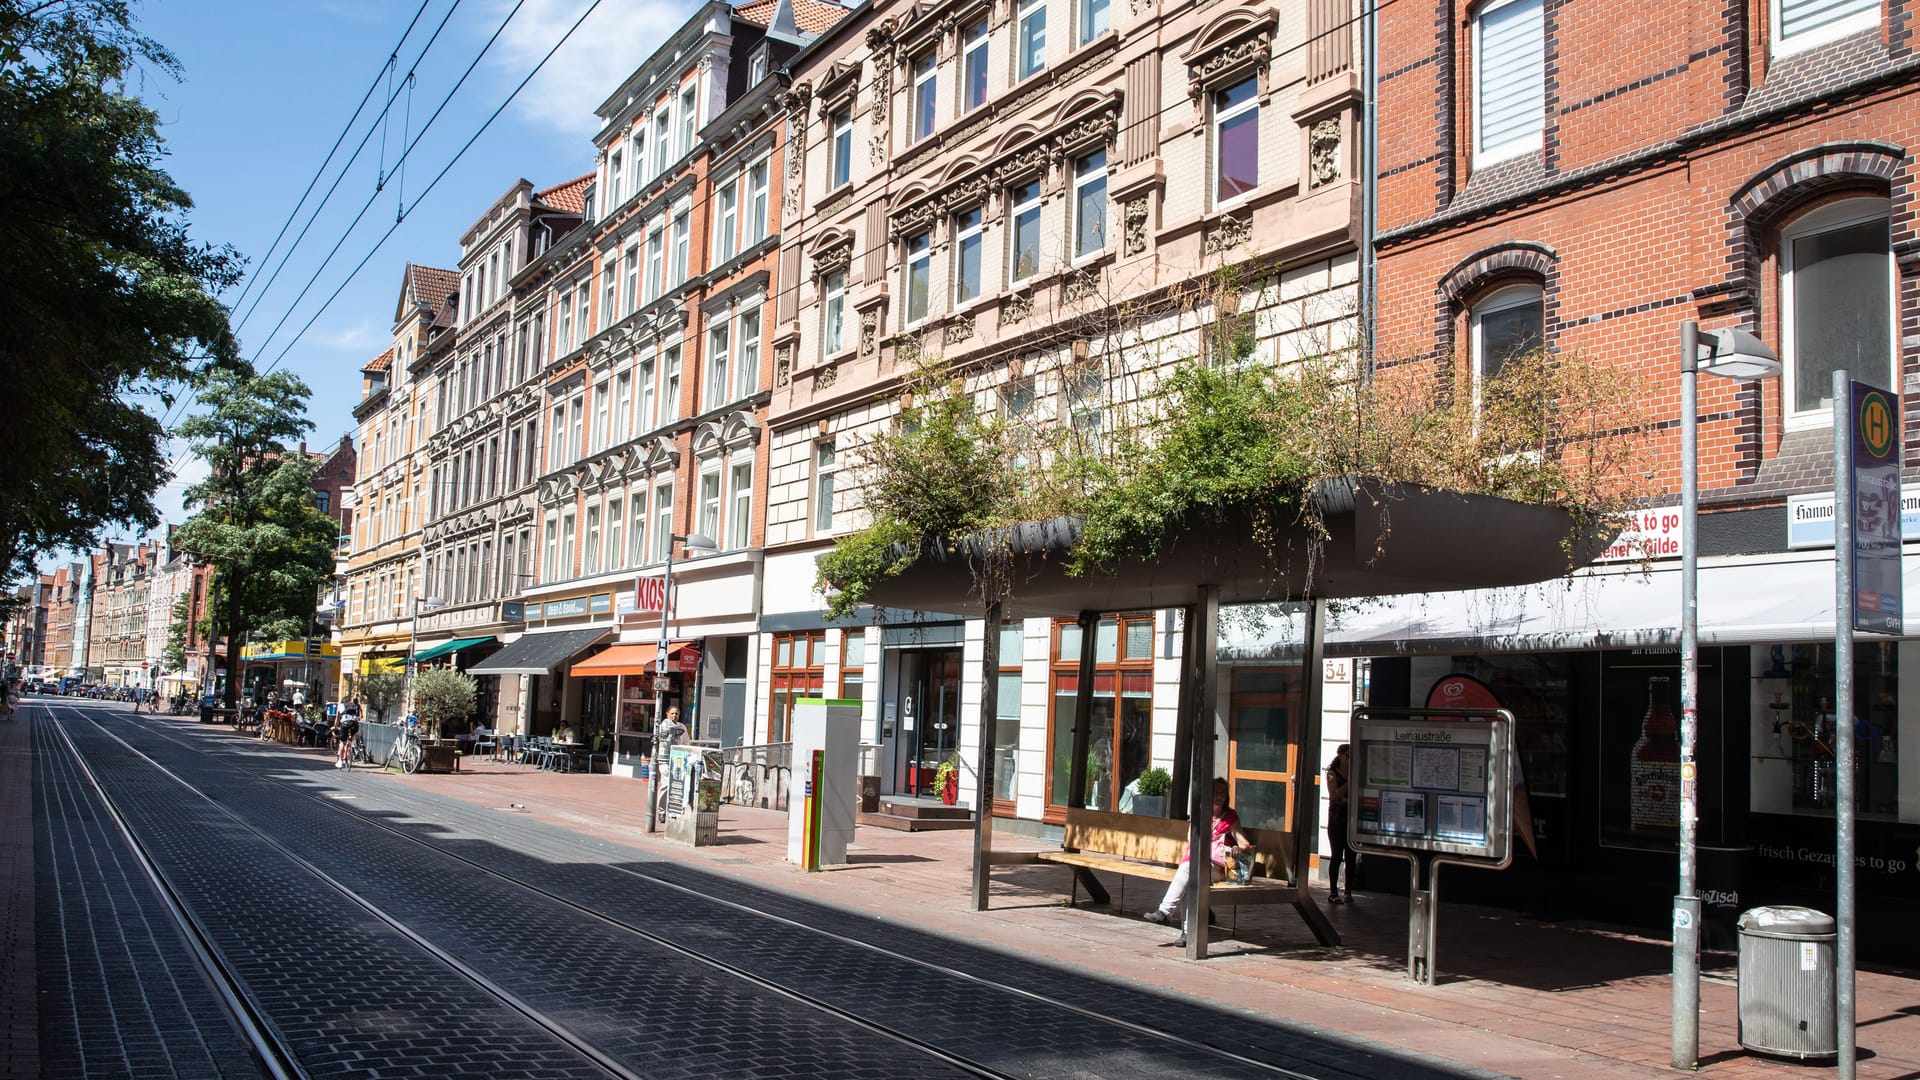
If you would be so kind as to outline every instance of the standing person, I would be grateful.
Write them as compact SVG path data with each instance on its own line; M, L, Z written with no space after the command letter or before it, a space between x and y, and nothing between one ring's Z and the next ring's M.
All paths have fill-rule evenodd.
M1229 805L1228 783L1223 777L1213 780L1210 865L1214 882L1223 879L1228 856L1252 849L1253 844L1241 828L1238 814ZM1185 891L1191 874L1191 849L1182 860L1159 907L1143 916L1147 921L1164 925L1177 925Z
M1352 902L1351 879L1355 866L1354 854L1349 844L1348 822L1350 779L1350 744L1341 744L1326 769L1329 799L1327 831L1330 844L1328 879L1331 904ZM1347 869L1347 885L1343 898L1340 881L1343 863Z

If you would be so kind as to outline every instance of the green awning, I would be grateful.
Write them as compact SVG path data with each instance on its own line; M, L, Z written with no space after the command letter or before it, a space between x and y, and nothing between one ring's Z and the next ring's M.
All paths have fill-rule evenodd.
M425 663L474 646L498 640L492 636L486 636L462 639L456 639L424 649L414 655L413 659L415 663Z

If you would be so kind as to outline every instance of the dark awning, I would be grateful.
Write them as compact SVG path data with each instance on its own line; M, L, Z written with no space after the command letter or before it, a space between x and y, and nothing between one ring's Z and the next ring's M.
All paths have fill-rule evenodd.
M558 631L526 635L507 645L492 656L473 665L466 673L474 675L550 674L554 668L574 657L610 633L610 628L601 627Z
M1079 521L1069 518L1031 522L964 540L950 551L932 545L897 575L876 583L869 599L877 606L981 615L986 605L973 579L972 561L983 552L1012 557L1012 594L1002 603L1004 617L1072 616L1084 611L1112 612L1184 606L1193 602L1203 584L1219 586L1221 604L1390 595L1533 583L1562 576L1592 560L1611 540L1611 531L1580 529L1570 511L1483 495L1441 491L1410 485L1363 480L1323 485L1316 493L1327 535L1315 538L1303 524L1259 536L1251 518L1238 525L1218 522L1170 535L1155 559L1125 559L1109 573L1069 574L1066 555L1079 540Z
M462 638L442 643L421 650L412 657L416 663L428 662L478 645L495 641L495 636L486 636L482 637Z

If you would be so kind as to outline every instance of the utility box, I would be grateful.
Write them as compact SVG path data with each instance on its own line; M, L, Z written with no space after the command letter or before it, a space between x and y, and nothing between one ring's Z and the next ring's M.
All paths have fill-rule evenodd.
M844 863L855 825L855 813L861 794L858 780L859 754L860 701L810 698L796 701L791 716L793 786L800 797L790 800L788 860L808 870Z
M1802 1059L1837 1056L1836 975L1836 920L1820 911L1798 907L1760 907L1745 912L1738 921L1738 1042L1745 1048L1762 1053Z
M666 820L666 833L669 839L692 846L708 846L718 843L719 792L721 780L721 755L718 749L682 744L669 748L663 812Z

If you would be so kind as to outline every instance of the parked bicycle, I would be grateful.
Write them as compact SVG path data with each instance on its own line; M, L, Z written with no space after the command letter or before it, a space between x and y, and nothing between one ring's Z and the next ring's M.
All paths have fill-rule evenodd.
M417 772L423 760L423 750L416 722L410 721L399 733L382 767L399 767L404 774L411 774Z

